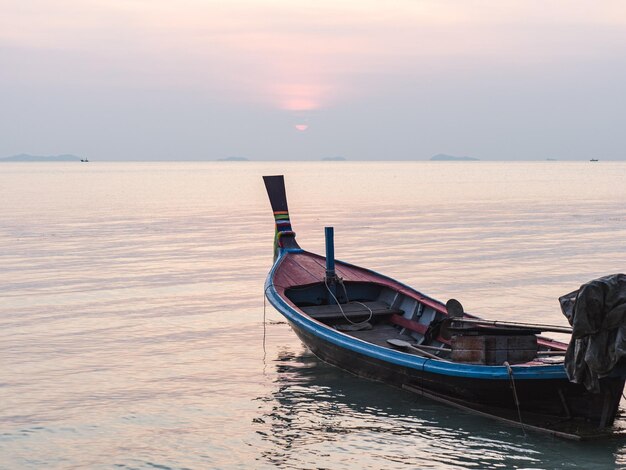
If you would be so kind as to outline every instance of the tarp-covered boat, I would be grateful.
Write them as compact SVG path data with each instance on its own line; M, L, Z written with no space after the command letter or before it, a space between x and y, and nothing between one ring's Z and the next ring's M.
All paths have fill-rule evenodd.
M579 439L606 435L611 429L618 411L626 376L623 365L597 379L595 390L589 390L582 384L571 382L563 365L568 344L540 336L543 331L572 331L566 328L503 322L486 322L464 312L458 301L450 300L445 304L382 274L334 259L331 228L327 228L326 257L300 249L291 226L283 176L265 176L264 180L275 218L275 261L266 281L265 292L270 303L284 316L303 343L320 359L362 377L384 382L463 409L492 417L523 428L547 432L562 437Z

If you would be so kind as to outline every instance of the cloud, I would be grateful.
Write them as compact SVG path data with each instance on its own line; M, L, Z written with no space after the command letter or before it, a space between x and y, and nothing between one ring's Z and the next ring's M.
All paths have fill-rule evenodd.
M232 113L232 125L261 130L267 135L285 122L273 112L289 114L286 127L293 132L293 123L311 117L311 129L298 137L332 139L361 138L366 128L371 140L383 120L388 126L385 136L409 147L417 145L409 130L416 126L429 130L420 140L446 141L452 129L459 138L458 153L481 153L480 137L497 127L504 137L524 128L562 142L569 123L579 130L605 116L612 121L599 133L605 140L613 122L623 120L621 84L626 75L626 4L620 1L588 2L517 0L513 1L393 0L388 1L184 0L5 0L0 18L0 87L18 103L25 120L49 100L69 110L67 120L97 111L108 127L116 121L102 116L136 113L135 122L155 120L173 125L168 118L142 115L151 100L166 101L179 111L183 105L197 108L188 117L201 115L206 107ZM213 127L213 141L222 141L229 132L222 124ZM177 129L186 138L185 128L197 129L197 140L203 139L203 129L188 124ZM502 142L491 135L482 148L495 149ZM336 125L323 134L322 117ZM347 143L337 152L328 147L329 153L349 153ZM267 122L251 123L252 115ZM374 113L371 123L363 113ZM452 150L433 148L433 153ZM85 109L83 100L94 103ZM100 114L104 102L108 111ZM269 145L261 139L256 144Z
M4 47L4 55L32 53L31 67L34 77L39 64L43 72L50 65L37 51L45 51L65 65L69 74L85 82L134 86L148 82L150 86L203 90L236 101L253 101L285 109L313 109L364 96L385 85L385 77L406 74L416 77L455 70L458 63L476 63L476 69L510 63L537 66L587 55L610 54L625 50L624 8L620 2L587 3L516 1L502 2L418 1L362 2L246 1L117 1L74 0L18 2L10 0L0 20L0 42Z

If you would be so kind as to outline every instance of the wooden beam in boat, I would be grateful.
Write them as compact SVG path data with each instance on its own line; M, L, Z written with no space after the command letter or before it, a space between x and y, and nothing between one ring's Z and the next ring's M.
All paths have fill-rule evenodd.
M407 319L400 315L395 314L390 317L390 321L395 324L412 331L425 335L428 329L428 326L415 321ZM450 341L440 336L436 337L438 338L433 338L438 341L449 345Z
M403 310L394 309L390 309L386 303L382 302L367 302L359 303L355 302L353 303L341 304L341 309L337 304L302 307L299 308L305 313L313 318L320 320L325 319L343 318L345 316L349 318L368 316L370 315L370 308L372 316L382 316L396 314L402 314Z

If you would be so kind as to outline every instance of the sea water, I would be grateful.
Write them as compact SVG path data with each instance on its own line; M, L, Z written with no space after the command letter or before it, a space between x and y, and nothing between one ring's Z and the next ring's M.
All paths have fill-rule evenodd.
M317 360L299 341L279 314L263 300L263 283L272 263L273 219L260 176L285 173L292 223L301 247L323 254L323 226L335 226L336 258L381 271L441 300L459 298L467 311L492 319L567 325L556 298L597 277L626 270L626 162L540 162L352 162L56 163L0 164L0 468L461 468L614 468L626 464L626 442L610 441L580 444L529 433L455 410L391 387L357 378Z

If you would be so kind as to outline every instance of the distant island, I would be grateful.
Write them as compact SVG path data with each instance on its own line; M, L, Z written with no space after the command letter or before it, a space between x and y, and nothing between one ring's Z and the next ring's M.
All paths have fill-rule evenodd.
M466 156L455 156L444 154L438 154L433 156L429 159L432 161L479 161L479 159L477 158Z
M245 161L249 161L249 159L244 157L232 156L231 157L221 158L220 157L217 161L227 162L231 161L236 162Z
M340 156L336 156L334 157L325 157L320 160L324 161L346 161L346 158Z
M46 156L41 156L25 154L21 154L8 157L0 158L0 162L75 162L86 161L86 159L81 159L81 157L69 154L54 155Z

